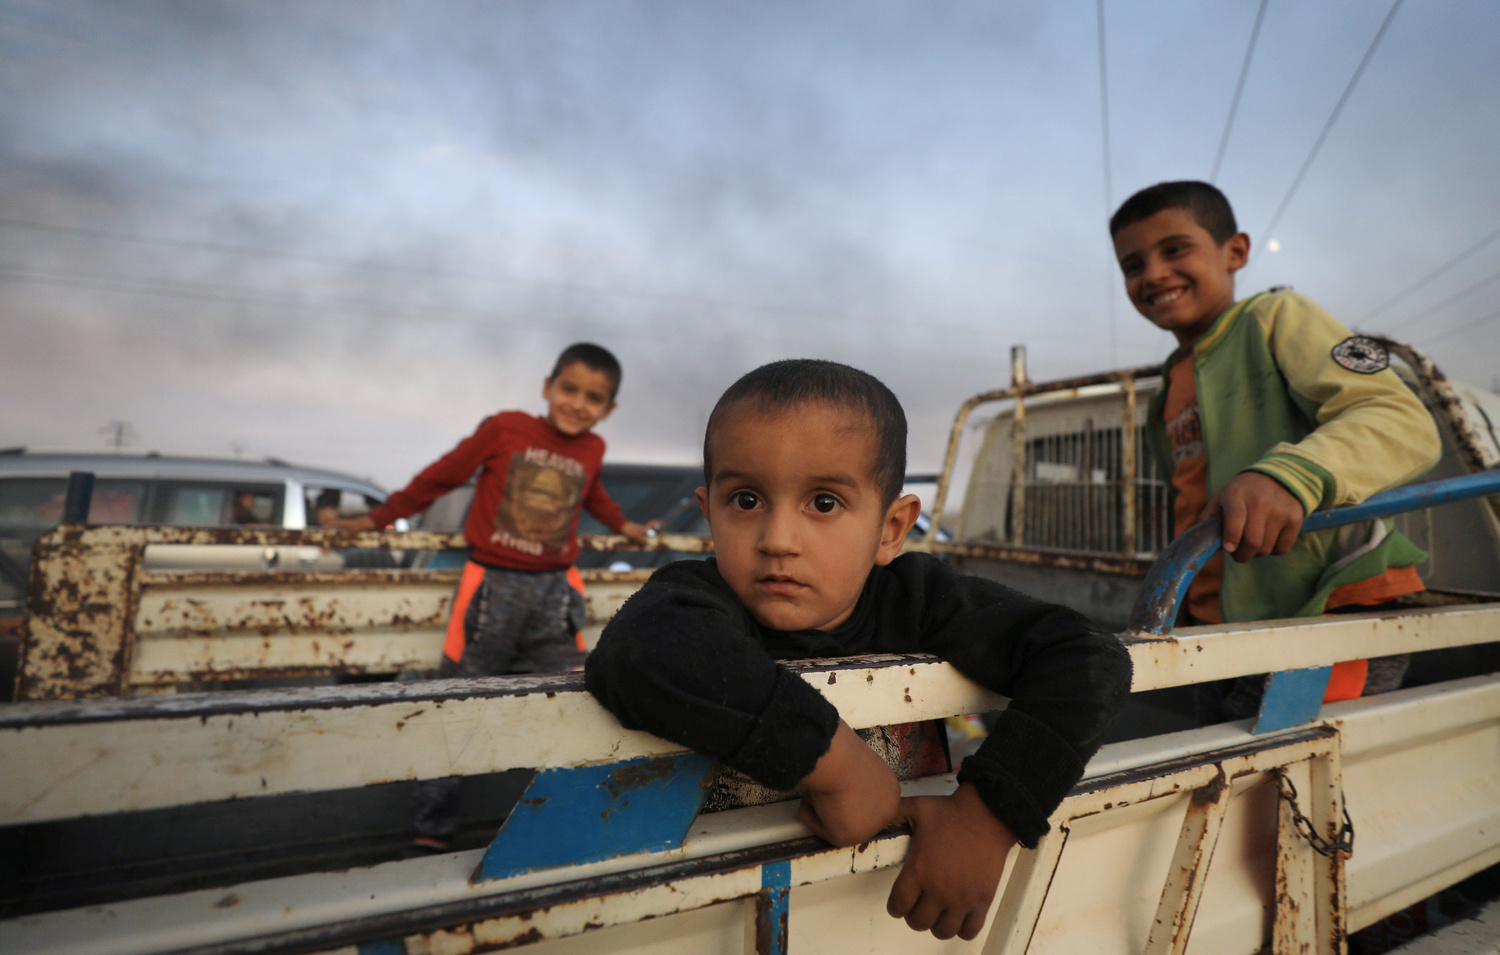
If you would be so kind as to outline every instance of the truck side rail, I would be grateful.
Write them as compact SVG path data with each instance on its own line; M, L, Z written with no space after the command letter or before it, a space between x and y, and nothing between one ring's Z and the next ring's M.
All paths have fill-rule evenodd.
M152 571L142 561L148 545L234 545L446 550L468 547L462 535L414 532L202 528L64 524L40 538L34 550L15 694L15 700L60 699L162 692L180 683L431 670L439 659L458 570L226 571ZM599 627L650 572L585 570L590 627ZM699 553L712 550L709 538L665 534L643 548L620 535L580 535L581 549L600 551L652 549Z

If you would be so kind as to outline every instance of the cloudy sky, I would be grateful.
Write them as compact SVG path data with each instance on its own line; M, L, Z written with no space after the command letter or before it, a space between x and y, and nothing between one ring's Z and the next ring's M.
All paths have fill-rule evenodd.
M540 384L559 348L585 338L615 349L627 370L617 413L601 427L615 460L694 462L707 409L735 375L779 356L831 357L874 371L901 395L913 424L913 468L935 468L948 421L964 397L1007 382L1009 345L1025 343L1038 380L1158 361L1171 344L1124 300L1104 225L1113 204L1161 179L1216 177L1257 247L1240 292L1290 283L1357 329L1392 333L1427 348L1452 376L1489 388L1500 375L1500 4L1478 3L1276 0L1103 2L1107 81L1101 85L1099 6L1094 0L985 2L499 2L0 2L0 445L103 446L109 421L129 422L132 446L274 456L352 471L395 487L497 408L540 409ZM1232 125L1231 108L1258 14L1264 13Z

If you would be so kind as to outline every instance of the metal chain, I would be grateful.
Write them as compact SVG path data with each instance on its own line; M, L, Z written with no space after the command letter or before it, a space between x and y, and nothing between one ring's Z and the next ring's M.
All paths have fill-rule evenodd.
M1343 808L1344 822L1337 835L1338 841L1332 842L1318 835L1311 822L1301 811L1297 801L1298 794L1284 767L1273 770L1278 779L1280 798L1288 803L1292 813L1295 828L1317 853L1330 858L1336 853L1346 860L1353 854L1355 832L1347 807Z

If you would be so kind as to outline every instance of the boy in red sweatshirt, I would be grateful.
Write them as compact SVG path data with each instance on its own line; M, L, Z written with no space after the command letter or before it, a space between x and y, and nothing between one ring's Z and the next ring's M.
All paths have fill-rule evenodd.
M581 507L607 526L641 544L648 539L648 527L628 520L598 479L606 443L590 430L612 412L622 373L616 357L600 346L581 342L564 349L544 383L545 417L509 410L483 420L477 430L366 516L331 521L326 525L366 531L419 512L480 471L465 530L472 554L463 574L439 674L440 678L562 671L581 665L585 656L573 638L584 622L583 593L568 578L578 551L576 528ZM435 850L445 849L457 827L457 777L422 784L418 786L417 844Z

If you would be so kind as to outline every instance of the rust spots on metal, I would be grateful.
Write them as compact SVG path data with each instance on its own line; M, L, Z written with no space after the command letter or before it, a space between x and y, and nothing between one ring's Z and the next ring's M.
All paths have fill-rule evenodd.
M912 699L910 691L910 687L905 687L903 691L904 697L904 701L907 703L912 703Z
M706 536L668 534L655 537L645 544L638 544L623 535L578 535L579 550L598 551L676 551L688 553L711 553L713 549L712 538Z
M1217 773L1213 780L1207 784L1194 790L1191 797L1192 805L1207 805L1218 804L1229 787L1229 781L1226 776L1223 767L1219 765Z
M755 896L756 914L756 955L771 955L771 945L773 938L787 938L787 906L775 906L769 892L762 892Z
M236 894L231 892L212 904L214 908L223 909L231 908L239 904L243 900Z
M830 672L828 676L827 683L829 685L835 685L837 681L837 674L834 672Z
M541 931L537 927L533 926L518 936L494 946L492 950L496 950L534 943L541 940L543 936Z
M1276 917L1278 922L1283 921L1296 925L1301 907L1298 893L1293 892L1289 884L1289 875L1282 865L1277 865L1274 877L1274 893ZM1313 943L1311 939L1293 939L1281 938L1281 944L1291 943L1295 948L1286 949L1289 955L1309 955L1313 950ZM1283 950L1278 947L1278 952Z
M379 659L361 660L359 638L443 629L452 600L440 593L457 580L457 571L358 569L304 572L294 570L174 572L144 570L143 555L150 544L448 548L465 545L460 535L372 532L351 535L321 530L63 525L39 540L18 655L18 701L125 695L132 687L155 688L193 682L400 672L413 666L404 651L370 650ZM153 648L177 638L211 640L225 636L255 639L238 645L253 655L248 659L194 659L194 653L167 652L184 661L181 667L151 664L149 670L132 671L138 639L149 639ZM590 582L641 583L651 571L584 571ZM342 596L373 588L397 595L377 612L367 603ZM656 547L702 552L705 543L672 537L656 541ZM305 644L279 641L306 635L316 637ZM395 584L412 589L413 597L389 589Z
M604 785L614 799L632 790L639 789L654 782L668 778L671 774L675 764L673 760L668 758L656 758L625 765L613 771Z
M19 652L16 697L17 701L116 695L123 691L123 676L132 638L137 591L133 584L141 562L143 547L94 542L91 536L95 529L77 525L63 525L37 540L28 585L23 641Z
M1496 465L1495 455L1487 450L1477 427L1469 418L1460 396L1447 377L1425 353L1411 346L1380 335L1369 335L1404 360L1415 374L1420 392L1430 407L1447 425L1456 447L1471 471L1486 470Z

